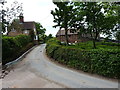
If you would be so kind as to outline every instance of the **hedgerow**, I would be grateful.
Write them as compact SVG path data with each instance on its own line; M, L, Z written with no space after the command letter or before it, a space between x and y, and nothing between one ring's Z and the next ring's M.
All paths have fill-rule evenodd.
M10 37L6 36L2 37L2 63L3 65L13 60L18 57L21 53L22 52L23 52L34 45L31 43L30 45L31 39L31 37L29 36L23 35L19 35L15 37Z
M55 42L54 43L49 41L47 44L46 51L48 56L49 56L55 60L63 64L65 64L70 67L80 70L82 70L86 72L94 73L104 76L115 78L120 78L120 68L119 70L120 64L120 50L118 49L88 49L88 50L76 48L71 48L67 46L63 46L59 44L58 45L58 40L56 44L55 43ZM55 41L57 40L53 39L51 40L54 41Z

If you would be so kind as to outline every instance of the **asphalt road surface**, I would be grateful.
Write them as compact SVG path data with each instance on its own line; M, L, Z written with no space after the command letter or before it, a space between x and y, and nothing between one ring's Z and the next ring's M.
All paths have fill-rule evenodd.
M5 88L118 88L118 83L117 81L113 81L104 79L97 77L92 76L87 74L78 72L74 70L71 70L60 65L54 63L49 60L45 54L45 44L41 44L43 45L38 46L31 51L24 59L13 67L9 74L5 76L5 77L2 81L2 87Z

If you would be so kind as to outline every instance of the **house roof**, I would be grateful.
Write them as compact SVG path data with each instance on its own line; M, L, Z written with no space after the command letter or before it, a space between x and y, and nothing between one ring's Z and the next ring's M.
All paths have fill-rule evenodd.
M76 29L68 29L68 35L78 35L79 30L77 31L74 30ZM58 31L56 35L57 36L65 36L65 29L62 29ZM85 33L81 34L82 37L91 38L91 36L88 32L88 34L83 34Z
M35 28L35 22L24 22L23 25L23 29L26 30L30 30Z
M64 29L61 29L57 32L56 36L63 35L65 35L65 30ZM68 35L78 34L78 32L72 32L72 30L70 28L68 31Z

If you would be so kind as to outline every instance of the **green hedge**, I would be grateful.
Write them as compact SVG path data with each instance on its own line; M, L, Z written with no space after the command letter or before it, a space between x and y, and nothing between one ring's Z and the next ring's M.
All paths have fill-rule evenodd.
M32 42L31 41L31 37L29 36L23 35L19 35L15 37L10 37L6 36L2 37L2 63L3 65L15 59L16 58L22 53L26 50L28 50L25 48L29 48L34 45L28 43Z
M55 41L53 44L50 40L47 44L46 51L48 55L49 56L55 60L63 64L66 64L67 66L72 67L79 70L82 70L86 72L94 73L104 76L115 78L120 78L120 68L119 70L120 64L120 50L118 49L97 49L85 50L74 48L69 48L66 46L62 46L57 42L55 45ZM54 41L53 39L52 41Z

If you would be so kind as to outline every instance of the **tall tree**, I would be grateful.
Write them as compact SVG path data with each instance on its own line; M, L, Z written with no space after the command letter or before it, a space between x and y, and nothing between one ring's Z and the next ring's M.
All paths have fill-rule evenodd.
M37 32L38 37L39 41L41 37L42 38L44 36L46 29L44 28L43 27L39 22L36 22L35 24Z
M10 23L7 29L7 33L8 33L12 30L14 30L12 29L19 31L17 32L21 32L23 29L23 24L20 24L20 23L19 19L15 19L11 22L13 23Z
M120 43L120 30L116 32L114 36L115 36L115 39L119 41Z
M52 34L49 34L46 39L47 42L49 39L53 38Z
M115 11L117 12L118 16L118 23L116 27L117 27L117 30L114 34L115 39L118 40L118 44L120 41L120 2L115 2L112 4L116 6Z
M0 22L2 27L2 31L5 32L6 21L5 17L6 13L7 12L3 9L6 2L5 0L1 0L0 3L1 8L0 11Z
M43 27L40 23L36 22L35 25L36 25L37 33L38 34L44 34L46 30L44 27L43 29Z
M8 27L11 22L12 24L13 19L16 19L18 15L19 17L20 13L24 12L23 11L22 7L22 3L18 3L17 1L14 1L12 5L11 3L11 7L8 7L4 4L8 2L4 0L3 0L0 2L2 9L1 7L0 13L2 17L1 21L3 29L2 31L4 32L2 33L6 32L6 27Z
M81 23L83 24L80 26L78 24L79 29L80 27L80 32L84 33L88 33L90 34L93 41L93 47L96 48L96 44L95 43L101 33L103 33L104 35L104 33L108 35L109 34L111 34L111 32L116 30L115 27L115 26L117 22L117 18L116 13L112 8L114 7L110 4L112 3L107 3L91 2L77 2L76 6L77 5L80 5L76 7L80 9L78 10L82 12L81 14L83 15L81 15L83 20L82 21ZM78 19L81 17L77 17Z
M70 25L72 17L73 7L70 2L64 2L61 0L61 2L52 2L58 7L54 9L56 10L53 11L52 9L51 14L52 14L54 18L54 22L57 23L54 27L58 27L66 29L65 30L65 35L66 41L66 45L68 45L68 28Z

